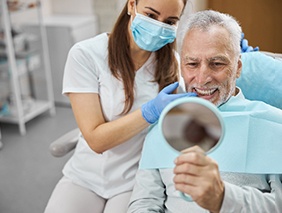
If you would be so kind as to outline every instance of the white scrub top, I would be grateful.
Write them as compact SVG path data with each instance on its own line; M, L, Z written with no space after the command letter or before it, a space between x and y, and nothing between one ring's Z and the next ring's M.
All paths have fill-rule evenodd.
M146 129L126 142L100 154L94 152L81 135L79 141L75 150L74 154L66 164L63 170L63 174L74 182L93 191L104 198L110 198L120 193L132 190L144 139L148 130ZM78 43L73 46L70 51L66 63L63 84L63 93L77 92L84 93L99 93L102 108L106 121L111 121L119 118L124 106L124 100L125 100L122 82L113 77L108 65L108 35L104 33L92 38ZM147 62L136 72L135 83L135 99L131 111L138 109L144 103L154 98L158 93L158 84L153 82L155 66L154 60L155 54L151 54Z

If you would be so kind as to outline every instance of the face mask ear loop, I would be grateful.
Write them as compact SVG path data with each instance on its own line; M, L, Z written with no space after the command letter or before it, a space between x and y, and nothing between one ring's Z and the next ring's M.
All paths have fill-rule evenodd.
M137 6L136 0L134 2L134 10L135 14L134 19L135 17L138 13L137 12L137 8L136 10ZM131 20L131 24L133 20L133 18L132 14L130 18Z
M138 14L137 9L137 5L136 0L134 2L134 8L135 16Z

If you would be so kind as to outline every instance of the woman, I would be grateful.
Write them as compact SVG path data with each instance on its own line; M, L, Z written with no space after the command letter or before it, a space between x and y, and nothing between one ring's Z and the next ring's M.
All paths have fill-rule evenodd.
M90 213L122 213L126 212L128 203L131 193L143 143L149 125L157 120L162 109L171 101L178 97L189 96L189 94L170 94L177 89L178 84L179 76L178 62L175 51L175 40L177 25L187 0L128 0L110 34L103 33L95 37L78 43L71 49L66 63L63 87L63 93L69 97L76 120L82 134L72 158L68 161L63 170L64 177L60 180L53 192L44 213L73 213L77 212Z

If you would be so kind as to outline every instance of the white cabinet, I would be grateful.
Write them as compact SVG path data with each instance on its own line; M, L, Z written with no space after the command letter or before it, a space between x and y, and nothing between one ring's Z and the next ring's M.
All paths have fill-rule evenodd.
M44 25L46 29L47 35L50 59L52 78L53 82L54 94L54 98L56 105L70 105L69 99L62 95L62 84L64 68L68 53L70 49L76 42L93 37L99 33L99 29L97 16L93 15L89 15L85 16L81 15L50 15L45 17L44 18ZM38 27L36 23L31 22L26 25L26 29L34 33Z
M0 81L5 82L6 86L2 86L5 90L5 94L2 89L0 92L0 96L4 96L8 90L7 107L5 113L0 114L0 122L18 124L20 132L22 135L26 134L26 123L37 116L47 111L51 114L55 113L52 81L49 58L46 31L42 23L42 14L40 1L35 1L32 3L22 3L18 1L0 0L1 5L0 6L0 29L2 29L2 48L0 62ZM21 22L29 13L34 13L40 27L38 35L29 34L29 36L23 36L27 35L24 28L22 28ZM37 92L37 87L46 92L42 95ZM15 27L21 28L20 34L15 33ZM15 6L10 4L14 2ZM14 20L15 16L18 18Z

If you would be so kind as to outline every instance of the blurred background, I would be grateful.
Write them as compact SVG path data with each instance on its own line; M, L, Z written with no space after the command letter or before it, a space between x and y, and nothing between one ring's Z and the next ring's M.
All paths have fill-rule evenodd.
M31 0L0 0L0 150L0 213L38 213L42 212L55 185L62 175L61 169L72 153L60 158L53 157L49 151L50 143L76 126L68 99L61 94L62 88L62 80L65 61L69 50L74 43L94 36L103 32L110 32L117 17L127 0L43 0L39 1ZM240 22L249 44L254 47L259 46L260 50L278 53L282 53L282 0L277 0L190 0L184 12L184 16L197 11L207 9L212 9L227 13L233 16ZM185 24L182 19L180 24Z

